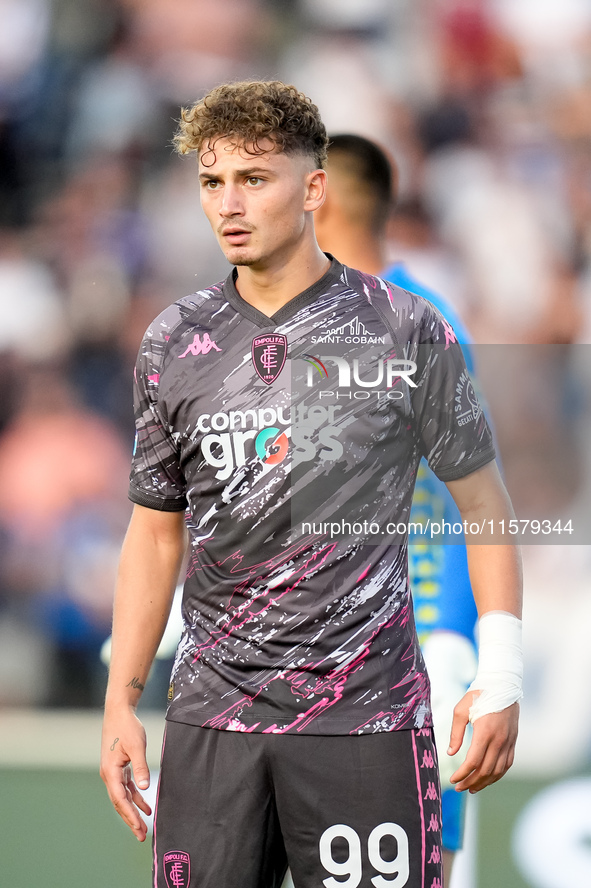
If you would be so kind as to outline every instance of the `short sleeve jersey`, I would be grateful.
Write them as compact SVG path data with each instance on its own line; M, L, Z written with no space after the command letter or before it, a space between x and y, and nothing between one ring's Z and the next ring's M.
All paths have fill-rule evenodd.
M426 521L445 522L451 527L461 521L460 514L450 493L422 461L418 471L411 515L411 532L409 536L409 575L412 589L415 621L421 646L433 631L443 630L461 634L475 646L475 630L478 615L470 583L464 537L458 535L454 541L436 545L425 543L421 536L413 533L412 529L418 522L424 525ZM396 262L383 272L383 278L401 288L424 297L436 307L451 325L462 349L468 370L474 380L475 365L471 347L472 338L452 306L441 296L416 280L402 262Z
M226 730L313 734L359 734L430 726L429 687L416 635L409 587L406 528L419 461L423 455L440 480L463 478L495 458L490 431L472 390L462 354L451 327L429 302L384 281L343 266L333 259L327 274L269 318L243 300L237 291L235 270L224 282L174 303L153 322L141 345L135 375L136 440L129 494L134 503L160 510L186 510L190 549L183 599L183 632L173 668L167 719Z

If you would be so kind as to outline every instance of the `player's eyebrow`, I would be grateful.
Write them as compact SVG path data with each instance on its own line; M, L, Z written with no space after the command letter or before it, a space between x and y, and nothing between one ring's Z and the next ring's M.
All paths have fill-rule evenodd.
M269 169L260 167L251 167L240 170L237 170L236 173L238 176L246 178L263 174L269 175L271 171Z
M260 167L248 167L250 168L239 169L233 172L237 178L247 178L257 176L266 175L268 176L272 174L272 171L266 168ZM204 172L199 173L199 178L201 182L216 181L221 177L213 173Z

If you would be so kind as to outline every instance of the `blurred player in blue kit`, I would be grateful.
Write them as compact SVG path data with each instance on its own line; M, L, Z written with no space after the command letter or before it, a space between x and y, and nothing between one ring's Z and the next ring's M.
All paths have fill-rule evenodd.
M412 532L409 537L409 571L417 630L431 683L431 698L442 788L444 871L448 885L455 851L461 849L466 796L455 791L449 780L459 763L460 753L452 757L446 754L451 729L454 707L476 674L477 663L475 633L478 615L469 579L466 549L463 537L450 544L424 543ZM327 167L328 183L326 201L315 213L315 229L320 246L346 264L376 275L429 300L452 326L463 350L468 369L473 376L474 364L468 332L453 307L439 295L417 281L402 262L387 263L387 227L395 205L398 175L395 164L376 143L356 134L330 135ZM444 521L451 525L460 520L458 509L444 483L439 480L423 459L418 472L410 522Z

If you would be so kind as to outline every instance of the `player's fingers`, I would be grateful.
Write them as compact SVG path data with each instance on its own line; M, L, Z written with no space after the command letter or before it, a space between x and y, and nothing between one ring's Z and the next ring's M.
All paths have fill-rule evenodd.
M468 790L474 793L497 781L505 774L509 766L508 762L510 749L507 743L490 742L482 759L465 778L456 783L456 789L460 791Z
M506 770L509 770L512 766L514 762L515 754L515 746L513 745L510 749L508 753L507 760L507 765Z
M471 743L465 758L462 763L450 778L450 782L458 789L460 784L464 781L475 771L479 768L483 761L487 751L488 745L488 741L483 737L473 734Z
M131 800L135 805L147 815L151 815L152 811L150 806L138 790L133 781L131 779L128 784L128 788Z
M454 714L450 736L449 746L446 753L451 756L457 753L460 749L462 745L468 720L464 715L454 710Z
M484 762L481 768L471 774L469 778L464 782L463 789L467 789L471 793L476 793L500 780L506 771L506 767L503 761L499 760L496 764L491 765Z
M103 776L111 802L119 815L140 841L144 841L147 834L147 827L133 802L132 795L128 784L131 779L129 765L123 768L105 769Z
M450 741L447 753L449 756L456 754L461 748L464 738L466 728L468 724L468 705L466 701L466 697L463 697L455 707L453 711L453 717L450 736Z
M115 804L115 808L121 817L134 832L141 831L142 823L143 822L136 808L128 797L119 805Z
M135 782L140 789L147 789L150 784L150 774L145 755L145 749L138 748L133 750L130 754L131 761Z
M451 775L450 782L454 787L456 789L460 791L464 788L463 783L476 769L480 762L467 757L457 770Z
M472 741L465 761L451 778L457 789L482 788L490 782L495 782L505 772L513 761L508 759L509 753L513 751L517 735L518 703L500 712L485 715L475 720ZM471 779L466 783L471 774Z
M467 722L460 722L455 720L455 717L450 735L449 745L447 751L447 755L452 756L456 754L461 748L464 738Z
M109 796L114 807L118 814L140 840L144 840L147 832L147 828L137 809L131 800L127 788L120 785L120 789L109 790Z
M147 826L141 817L136 807L127 799L122 800L112 799L113 806L122 819L127 824L139 841L144 841L147 834Z

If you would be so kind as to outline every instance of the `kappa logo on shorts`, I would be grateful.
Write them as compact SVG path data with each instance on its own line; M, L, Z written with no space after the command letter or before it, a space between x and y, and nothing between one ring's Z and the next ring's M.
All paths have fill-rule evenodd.
M190 858L189 854L183 851L170 851L164 854L163 861L163 867L167 888L188 888L190 880Z
M260 379L268 385L275 381L280 374L286 361L287 351L287 338L282 334L267 334L253 338L251 351L254 367Z
M423 758L420 767L423 768L434 768L435 764L434 758L430 750L425 749L423 753Z
M426 792L424 796L424 800L435 801L438 797L436 785L434 781L429 781L428 783Z
M438 832L440 829L440 825L436 814L432 813L431 816L428 828L427 827L427 832Z
M430 858L429 857L428 863L432 863L439 864L441 861L441 854L440 849L438 845L433 845Z

